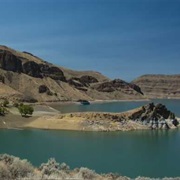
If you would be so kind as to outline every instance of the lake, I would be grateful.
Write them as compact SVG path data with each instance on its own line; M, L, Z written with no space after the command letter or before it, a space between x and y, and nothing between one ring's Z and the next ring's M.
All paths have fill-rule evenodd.
M139 176L159 177L170 176L180 176L180 170L179 166L180 160L180 130L176 129L177 130L151 130L124 132L88 132L66 131L27 130L20 131L16 130L0 130L0 153L6 153L28 159L33 165L39 166L42 162L46 162L50 157L54 157L59 162L66 162L72 168L84 166L94 170L99 173L117 172L123 175L132 177L133 178ZM59 107L62 110L67 112L74 111L102 111L117 112L131 109L148 103L149 102L114 102L112 103L93 104L89 106L74 105ZM180 100L156 100L156 103L160 101L179 116Z
M161 103L165 105L166 105L167 108L172 111L179 117L180 117L180 100L166 100L162 99L160 100L141 101L131 101L121 102L123 101L117 102L111 102L93 103L90 105L65 104L63 105L53 104L52 107L58 110L63 113L74 112L85 112L89 111L104 112L121 112L136 108L142 106L151 102L157 103Z

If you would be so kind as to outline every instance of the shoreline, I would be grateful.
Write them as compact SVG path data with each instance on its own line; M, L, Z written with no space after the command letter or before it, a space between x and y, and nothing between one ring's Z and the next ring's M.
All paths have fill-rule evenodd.
M124 99L116 100L118 99L104 100L97 100L99 99L94 100L90 100L88 101L92 104L104 103L119 102L148 102L154 100L180 100L180 98L146 98L144 99ZM80 103L76 101L48 101L44 102L38 102L34 104L37 105L46 105L48 106L53 105L70 105L75 104L79 105Z
M30 118L25 117L21 117L19 113L17 108L10 106L8 109L9 113L4 116L0 116L0 128L11 129L20 129L29 128L51 130L58 130L93 131L127 131L147 129L160 129L164 128L168 129L172 129L176 128L171 119L166 119L163 123L165 125L163 128L162 122L158 120L159 124L155 123L151 123L150 120L145 123L144 124L143 120L137 120L136 114L143 113L143 107L150 108L150 104L126 111L122 112L97 112L93 111L85 112L79 112L61 113L60 111L53 107L53 103L45 103L41 104L34 104L34 111L33 116L29 117ZM106 101L98 100L92 102L94 103L117 102L134 102L132 101L138 102L145 101L149 102L151 100L146 100L131 100L127 101L121 100L111 100ZM176 116L178 124L180 124L180 118ZM164 111L170 112L167 109L160 109ZM146 113L148 114L150 109L146 109ZM65 102L68 103L78 103L76 102ZM145 118L151 117L150 114ZM140 119L143 117L140 115ZM154 113L153 110L151 113Z
M61 113L49 106L45 105L36 105L35 109L36 109L33 116L28 118L20 116L15 110L15 108L10 109L10 113L4 116L5 117L0 116L0 129L17 129L21 130L26 129L30 129L53 130L57 130L80 131L88 131L105 132L124 131L147 130L151 130L151 127L140 122L135 121L130 119L130 116L134 113L139 111L141 107L127 111L123 112L116 113L104 112L81 112L65 113ZM169 125L170 129L174 129L177 127L172 126L171 122L169 119L167 122ZM180 118L176 117L179 123L180 122Z
M97 104L106 103L121 102L148 102L152 100L150 99L140 99L124 100L117 100L113 99L115 100L92 100L94 101L90 100L90 102L89 100L90 104ZM53 102L39 102L34 105L45 105L50 107L53 108L53 107L50 106L53 105L51 106L55 105L63 105L61 106L66 105L64 106L69 105L80 105L80 103L76 101L57 101Z

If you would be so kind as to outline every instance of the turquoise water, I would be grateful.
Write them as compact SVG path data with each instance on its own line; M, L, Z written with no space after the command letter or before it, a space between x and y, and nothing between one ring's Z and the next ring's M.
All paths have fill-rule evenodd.
M180 117L180 100L150 100L152 101L148 101L130 102L113 102L97 103L93 103L90 105L78 105L74 104L64 105L54 105L52 106L63 113L74 112L97 111L108 112L121 112L125 111L142 106L151 102L157 103L161 103L167 106L168 109L172 111L179 117Z
M158 177L171 176L176 176L180 175L180 168L179 166L180 158L179 154L180 150L180 131L176 130L166 131L149 131L127 132L113 132L109 133L99 132L90 132L56 131L30 130L17 131L13 130L0 130L0 153L8 153L30 160L35 166L47 161L48 158L55 157L58 162L65 162L73 168L82 166L94 169L98 172L117 172L123 175L134 177L141 175L142 176Z
M116 172L126 176L135 177L140 175L143 176L155 177L174 176L180 176L180 169L179 165L180 161L180 130L141 131L123 132L88 132L66 131L56 131L34 130L24 130L20 131L14 130L0 130L0 153L7 153L27 159L37 166L44 162L46 162L48 158L53 157L59 162L66 162L71 168L84 166L94 170L99 173ZM99 107L102 111L102 107L105 107L104 111L110 111L113 105L113 113L117 110L128 109L128 107L137 106L142 103L148 103L146 102L132 102L124 103L97 104L84 107L85 106L79 106L83 108L90 108L94 106ZM179 113L180 101L163 101L166 105L177 113Z

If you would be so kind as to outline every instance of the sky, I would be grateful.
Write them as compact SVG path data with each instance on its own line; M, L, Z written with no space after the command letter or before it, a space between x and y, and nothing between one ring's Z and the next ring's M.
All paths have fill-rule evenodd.
M7 46L20 51L26 51L54 64L77 70L92 70L97 71L113 79L118 78L130 81L144 74L180 74L180 0L0 0L0 44Z

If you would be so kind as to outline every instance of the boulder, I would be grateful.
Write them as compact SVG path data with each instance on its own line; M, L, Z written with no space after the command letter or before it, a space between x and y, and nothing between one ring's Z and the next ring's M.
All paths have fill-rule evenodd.
M39 88L39 93L45 93L49 91L49 88L45 85L40 85Z

